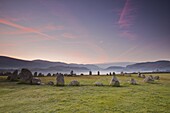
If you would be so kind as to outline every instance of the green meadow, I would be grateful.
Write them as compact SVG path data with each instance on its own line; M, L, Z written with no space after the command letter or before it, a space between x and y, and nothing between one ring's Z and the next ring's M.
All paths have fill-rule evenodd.
M35 113L170 113L170 74L152 74L153 76L158 75L160 76L160 80L158 80L153 83L144 83L142 78L138 78L137 75L133 74L132 77L121 76L117 76L121 84L121 87L112 87L108 85L111 79L111 76L87 76L69 77L65 77L66 86L63 87L43 85L35 85L17 84L17 82L11 82L5 81L6 77L0 77L0 113L28 113L26 112ZM40 77L43 83L47 83L49 81L55 81L56 77ZM70 86L66 85L72 80L77 80L80 82L81 86ZM138 85L130 85L129 82L130 78L134 78L138 81ZM102 82L105 86L93 86L94 82Z

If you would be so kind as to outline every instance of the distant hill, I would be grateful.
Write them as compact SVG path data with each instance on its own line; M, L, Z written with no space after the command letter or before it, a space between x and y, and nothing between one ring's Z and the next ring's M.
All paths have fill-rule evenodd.
M69 64L69 66L74 67L85 67L91 70L100 70L103 69L98 67L98 66L91 64Z
M149 62L138 63L126 66L126 70L142 71L170 71L170 61L169 61L161 60L163 61Z
M65 63L57 62L53 62L41 60L35 60L31 61L18 59L4 56L0 56L0 66L1 70L3 68L24 68L22 67L29 68L47 68L52 66L61 65L68 65Z
M0 69L14 69L27 68L29 69L38 71L38 70L42 71L40 70L47 71L51 70L60 71L68 71L72 70L79 71L87 71L96 69L96 70L100 69L99 67L94 65L88 64L69 64L62 62L54 62L42 60L35 60L31 61L18 59L4 56L0 56Z
M113 71L120 72L125 70L125 67L117 66L111 66L107 68L104 70L109 71Z
M129 65L128 65L125 67L115 66L111 66L105 69L106 70L111 71L115 71L119 72L124 71L131 72L146 71L170 71L170 61L160 60L162 61L149 62L137 63Z
M109 67L114 66L126 67L128 65L135 64L137 62L115 62L111 63L106 63L94 64L101 68L105 68L105 69Z

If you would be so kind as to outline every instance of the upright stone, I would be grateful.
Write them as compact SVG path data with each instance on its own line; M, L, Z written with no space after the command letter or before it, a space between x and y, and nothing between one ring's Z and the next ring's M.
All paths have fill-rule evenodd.
M99 82L95 82L94 85L97 86L103 86L103 83Z
M21 71L20 75L19 73L20 82L23 83L31 83L33 76L30 70L23 68Z
M7 80L12 81L17 81L18 79L18 70L16 70L12 73L6 73L7 77L8 75Z
M47 76L51 76L51 73L48 73Z
M100 75L100 71L99 72L98 70L97 75Z
M113 76L110 82L111 87L112 86L119 87L120 86L120 82L118 80L115 76Z
M155 80L151 77L150 76L146 77L143 81L149 83L155 82L153 81Z
M131 78L130 83L130 84L135 85L137 85L137 83L135 79Z
M38 76L37 72L34 72L34 77L37 77Z
M40 85L41 84L41 80L38 78L32 78L31 83L31 84L36 85Z
M12 74L10 78L10 81L17 81L18 79L18 70L15 70Z
M92 71L89 71L89 75L92 75Z
M7 74L7 79L7 80L11 80L12 74L13 73L8 73L8 74L5 73L6 76Z
M155 78L151 75L148 76L152 79L153 79Z
M143 74L141 74L141 78L145 78L145 75Z
M54 82L52 81L50 81L46 84L49 85L54 85Z
M44 74L40 73L37 75L40 77L44 77Z
M76 80L72 80L74 81L71 81L69 85L72 86L79 86L81 84Z
M52 76L56 76L56 74L52 74Z
M0 76L3 76L3 73L1 71Z
M139 71L137 75L140 79L141 76L141 73Z
M62 74L58 74L56 80L56 85L59 86L64 86L64 75Z
M123 76L124 76L124 72L123 71L119 74Z
M154 80L159 80L161 78L158 76L154 76Z
M75 75L74 74L73 69L70 73L71 76Z

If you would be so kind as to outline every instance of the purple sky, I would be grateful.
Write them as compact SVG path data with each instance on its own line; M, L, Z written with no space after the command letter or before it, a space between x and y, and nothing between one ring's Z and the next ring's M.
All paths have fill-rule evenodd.
M145 61L166 60L170 60L170 0L0 0L0 55L32 60L33 59L41 59L55 61L61 61L71 63L92 63L115 62L136 62Z

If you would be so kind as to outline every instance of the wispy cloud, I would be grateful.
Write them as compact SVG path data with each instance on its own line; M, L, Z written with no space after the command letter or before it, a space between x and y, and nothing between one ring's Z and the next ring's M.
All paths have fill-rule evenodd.
M133 9L131 4L131 0L126 0L125 4L120 14L120 17L118 23L121 27L130 27L131 26L133 21L133 17L132 13L134 9Z
M122 60L124 56L128 57L133 54L134 54L134 52L138 47L138 45L134 45L133 47L127 48L127 50L126 50L120 54L116 57L114 59L117 61L121 60L121 58Z
M17 24L13 22L11 22L5 19L0 19L0 23L6 25L16 28L23 31L23 32L30 33L34 33L42 36L42 38L47 39L54 39L54 37L49 36L49 35L39 31L39 30L27 27Z
M40 29L40 31L49 31L60 30L64 30L65 27L61 25L47 24L49 25L42 26Z
M62 36L65 38L73 39L77 38L77 36L73 34L69 33L64 33Z
M135 8L132 4L132 0L126 0L125 3L125 4L121 12L120 11L120 16L118 22L118 24L120 28L121 32L121 36L131 39L135 39L136 37L135 33L134 33L131 31L132 27L134 24L135 17L135 13L136 9Z
M65 27L61 25L55 26L57 25L49 25L45 26L45 29L50 30L63 30L64 28Z

